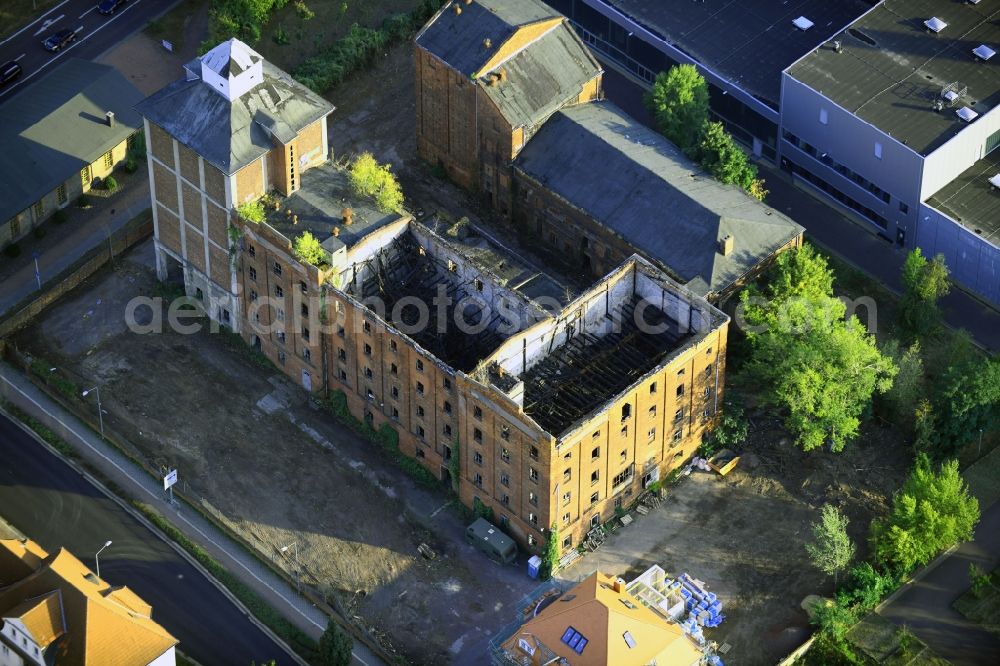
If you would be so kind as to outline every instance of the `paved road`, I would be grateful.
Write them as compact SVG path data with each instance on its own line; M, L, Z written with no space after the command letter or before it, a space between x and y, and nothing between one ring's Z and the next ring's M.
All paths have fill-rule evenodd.
M94 58L176 4L178 0L131 0L110 17L96 11L97 0L64 0L20 30L0 43L0 63L15 60L24 68L24 74L15 82L0 90L0 103L21 91L30 83L71 57L86 59ZM63 28L78 29L77 41L59 52L50 54L42 45L42 41L49 35Z
M100 560L102 578L114 584L126 584L152 605L155 619L180 640L179 649L204 664L239 664L245 666L255 659L259 663L273 658L282 663L294 663L283 650L252 623L220 591L168 545L152 534L128 513L5 417L0 416L0 504L3 518L51 552L63 545L93 568L93 552L109 538L114 543L102 553Z
M981 626L972 623L952 608L952 603L969 588L969 565L974 563L985 571L990 571L1000 563L1000 501L983 512L974 541L964 544L926 575L881 610L880 614L898 625L905 625L942 657L956 666L979 666L997 662L1000 657L1000 638L983 630Z
M776 169L761 165L761 172L770 191L766 203L781 211L807 229L807 238L838 255L878 280L897 293L902 289L900 275L906 252L875 235L874 227L849 217L824 199L805 191L791 182L790 176ZM957 287L940 302L945 319L952 326L966 329L980 345L994 352L1000 351L1000 313ZM652 120L642 103L643 88L605 62L604 88L607 97L643 123L652 126Z

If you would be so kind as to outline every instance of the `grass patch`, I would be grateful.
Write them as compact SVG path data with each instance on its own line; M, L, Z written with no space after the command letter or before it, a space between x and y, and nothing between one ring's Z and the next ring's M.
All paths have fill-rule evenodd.
M4 410L35 432L38 436L55 449L62 455L68 458L75 459L79 457L77 451L63 440L53 431L39 421L8 401L0 402Z
M979 501L981 507L986 508L990 506L996 501L1000 500L1000 447L996 447L987 455L964 470L962 474L972 493Z
M57 0L4 0L0 5L0 38L4 38L20 29L30 21L40 16L49 8L57 4Z
M990 577L980 588L973 587L954 602L953 607L960 613L969 619L995 635L1000 636L1000 566L990 574Z
M41 357L33 357L30 368L32 373L48 386L52 388L69 401L74 401L80 398L81 389L73 382L62 376L54 365L47 360Z
M209 0L184 0L175 7L159 18L149 23L144 31L147 35L157 40L164 40L171 43L175 53L182 50L188 45L187 40L197 36L190 35L186 29L189 18L198 15Z
M160 530L183 548L193 557L215 578L219 581L253 613L259 620L273 631L306 660L312 663L317 659L317 642L295 626L263 600L257 593L231 573L219 563L205 550L189 539L164 517L150 506L138 501L132 500L132 505Z
M256 349L248 344L240 335L226 328L221 328L220 332L224 345L231 351L241 356L254 366L265 371L276 371L277 369L273 362L261 351Z
M415 459L408 456L399 450L399 434L389 423L384 423L377 431L367 424L355 418L348 409L346 394L340 390L335 390L322 402L325 406L339 421L381 448L392 460L399 467L420 485L427 488L442 488L441 481Z

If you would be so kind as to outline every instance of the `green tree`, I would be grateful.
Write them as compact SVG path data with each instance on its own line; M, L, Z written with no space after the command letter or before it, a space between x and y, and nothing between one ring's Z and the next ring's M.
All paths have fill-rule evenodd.
M313 236L310 232L306 231L295 239L294 243L293 252L297 259L303 262L318 266L329 262L329 255L323 247L318 239Z
M925 392L924 381L924 368L920 345L917 341L904 350L896 340L889 340L883 347L883 353L892 359L899 369L891 388L884 396L882 401L886 408L887 415L895 424L908 432L912 432L915 424L915 406L919 404Z
M559 539L559 534L557 526L553 524L547 536L545 548L542 557L542 562L540 570L540 575L543 580L549 579L558 568L559 561L561 557L561 545Z
M900 320L910 335L917 338L931 330L940 319L940 312L937 305L937 300L949 292L948 271L943 255L939 254L929 261L924 257L920 248L916 248L907 255L902 271L902 279L904 290L900 303Z
M732 446L744 442L749 434L749 424L746 418L741 404L727 398L724 403L722 414L716 426L706 437L700 451L702 456L709 457L721 448Z
M763 184L757 177L758 170L745 152L719 122L710 122L707 126L698 149L702 166L718 180L723 183L737 185L761 200L764 195Z
M820 520L812 525L814 542L804 544L814 566L826 574L834 576L834 583L836 588L838 576L851 562L855 554L855 547L847 533L848 518L842 514L833 505L823 505Z
M681 64L657 75L652 88L645 97L645 103L656 121L659 131L691 158L696 159L699 145L709 119L709 96L707 84L695 66L688 64Z
M244 220L255 223L261 223L265 220L266 214L264 206L261 201L254 201L252 202L247 202L237 206L237 212Z
M914 439L913 446L918 451L926 452L930 449L936 440L935 421L932 403L926 399L918 401L914 414Z
M872 523L872 541L876 559L906 573L918 565L925 564L942 551L960 542L971 539L980 514L978 500L970 495L967 485L959 474L957 460L951 460L942 464L939 471L935 473L927 456L921 453L917 457L914 469L903 487L894 497L890 515Z
M768 387L763 402L787 409L786 427L798 437L798 444L806 451L816 448L828 440L833 451L839 451L857 436L862 417L876 392L883 393L891 387L896 370L892 360L882 355L876 346L875 340L854 316L844 322L846 308L842 302L832 297L805 298L800 296L766 308L755 332L748 333L753 353L747 367L751 373Z
M350 181L356 194L372 198L379 209L384 212L397 212L402 208L404 197L400 187L388 164L381 166L370 152L365 152L356 158L350 167L349 172Z
M346 633L331 619L320 639L318 647L317 662L320 666L350 666L352 658L353 639Z
M936 398L935 412L938 416L936 431L936 443L941 451L947 452L978 438L980 431L989 432L1000 426L1000 359L970 361L949 369L941 382L942 388Z
M857 617L851 608L836 601L824 599L818 602L813 608L812 623L820 627L821 631L837 641L842 641L857 621Z
M768 286L769 297L773 300L783 301L793 297L813 298L823 296L833 296L834 275L825 257L818 253L812 244L806 243L800 247L780 254L776 260L774 269L770 272Z

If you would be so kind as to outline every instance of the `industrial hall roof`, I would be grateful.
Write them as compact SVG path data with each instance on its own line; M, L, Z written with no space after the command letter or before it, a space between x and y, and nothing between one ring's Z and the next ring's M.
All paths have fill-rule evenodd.
M135 106L139 113L229 176L276 147L274 142L288 143L305 127L333 111L334 107L238 40L232 39L217 46L204 56L185 65L186 76L166 86ZM220 91L203 78L207 71L229 82L229 93ZM260 67L260 76L256 78L255 67Z
M71 177L79 177L80 171L131 135L141 126L141 119L132 108L142 94L114 68L74 58L65 63L0 107L0 181L2 188L0 199L0 224L31 206ZM113 125L108 124L105 114L110 111L116 115Z
M834 38L838 45L828 42L787 69L788 75L816 90L840 106L926 157L984 113L1000 105L1000 56L990 54L1000 53L1000 0L980 0L976 2L956 2L952 0L885 0Z
M615 233L701 296L721 293L766 258L800 235L804 229L781 213L749 197L739 187L719 183L684 156L674 145L609 102L593 102L563 109L552 116L516 158L514 167ZM729 234L734 239L734 248L727 256L719 252L719 241Z
M595 0L586 4L608 6L632 19L652 33L776 110L780 100L781 73L784 69L866 11L872 3L859 0L739 0ZM810 26L804 30L792 23L800 17L806 17Z
M963 226L1000 248L1000 149L999 147L974 164L927 200L928 205L944 213Z
M48 555L32 542L13 539L0 539L0 579L6 585L0 589L0 617L19 619L39 644L50 645L55 652L55 663L70 666L82 665L105 666L149 664L179 642L151 618L151 607L125 586L114 587L95 575L65 548Z

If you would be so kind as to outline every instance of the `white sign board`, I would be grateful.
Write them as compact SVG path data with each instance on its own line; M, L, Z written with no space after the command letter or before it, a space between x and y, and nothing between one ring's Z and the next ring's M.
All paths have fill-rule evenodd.
M167 490L177 482L178 478L177 469L168 472L163 481L164 486L164 490Z

